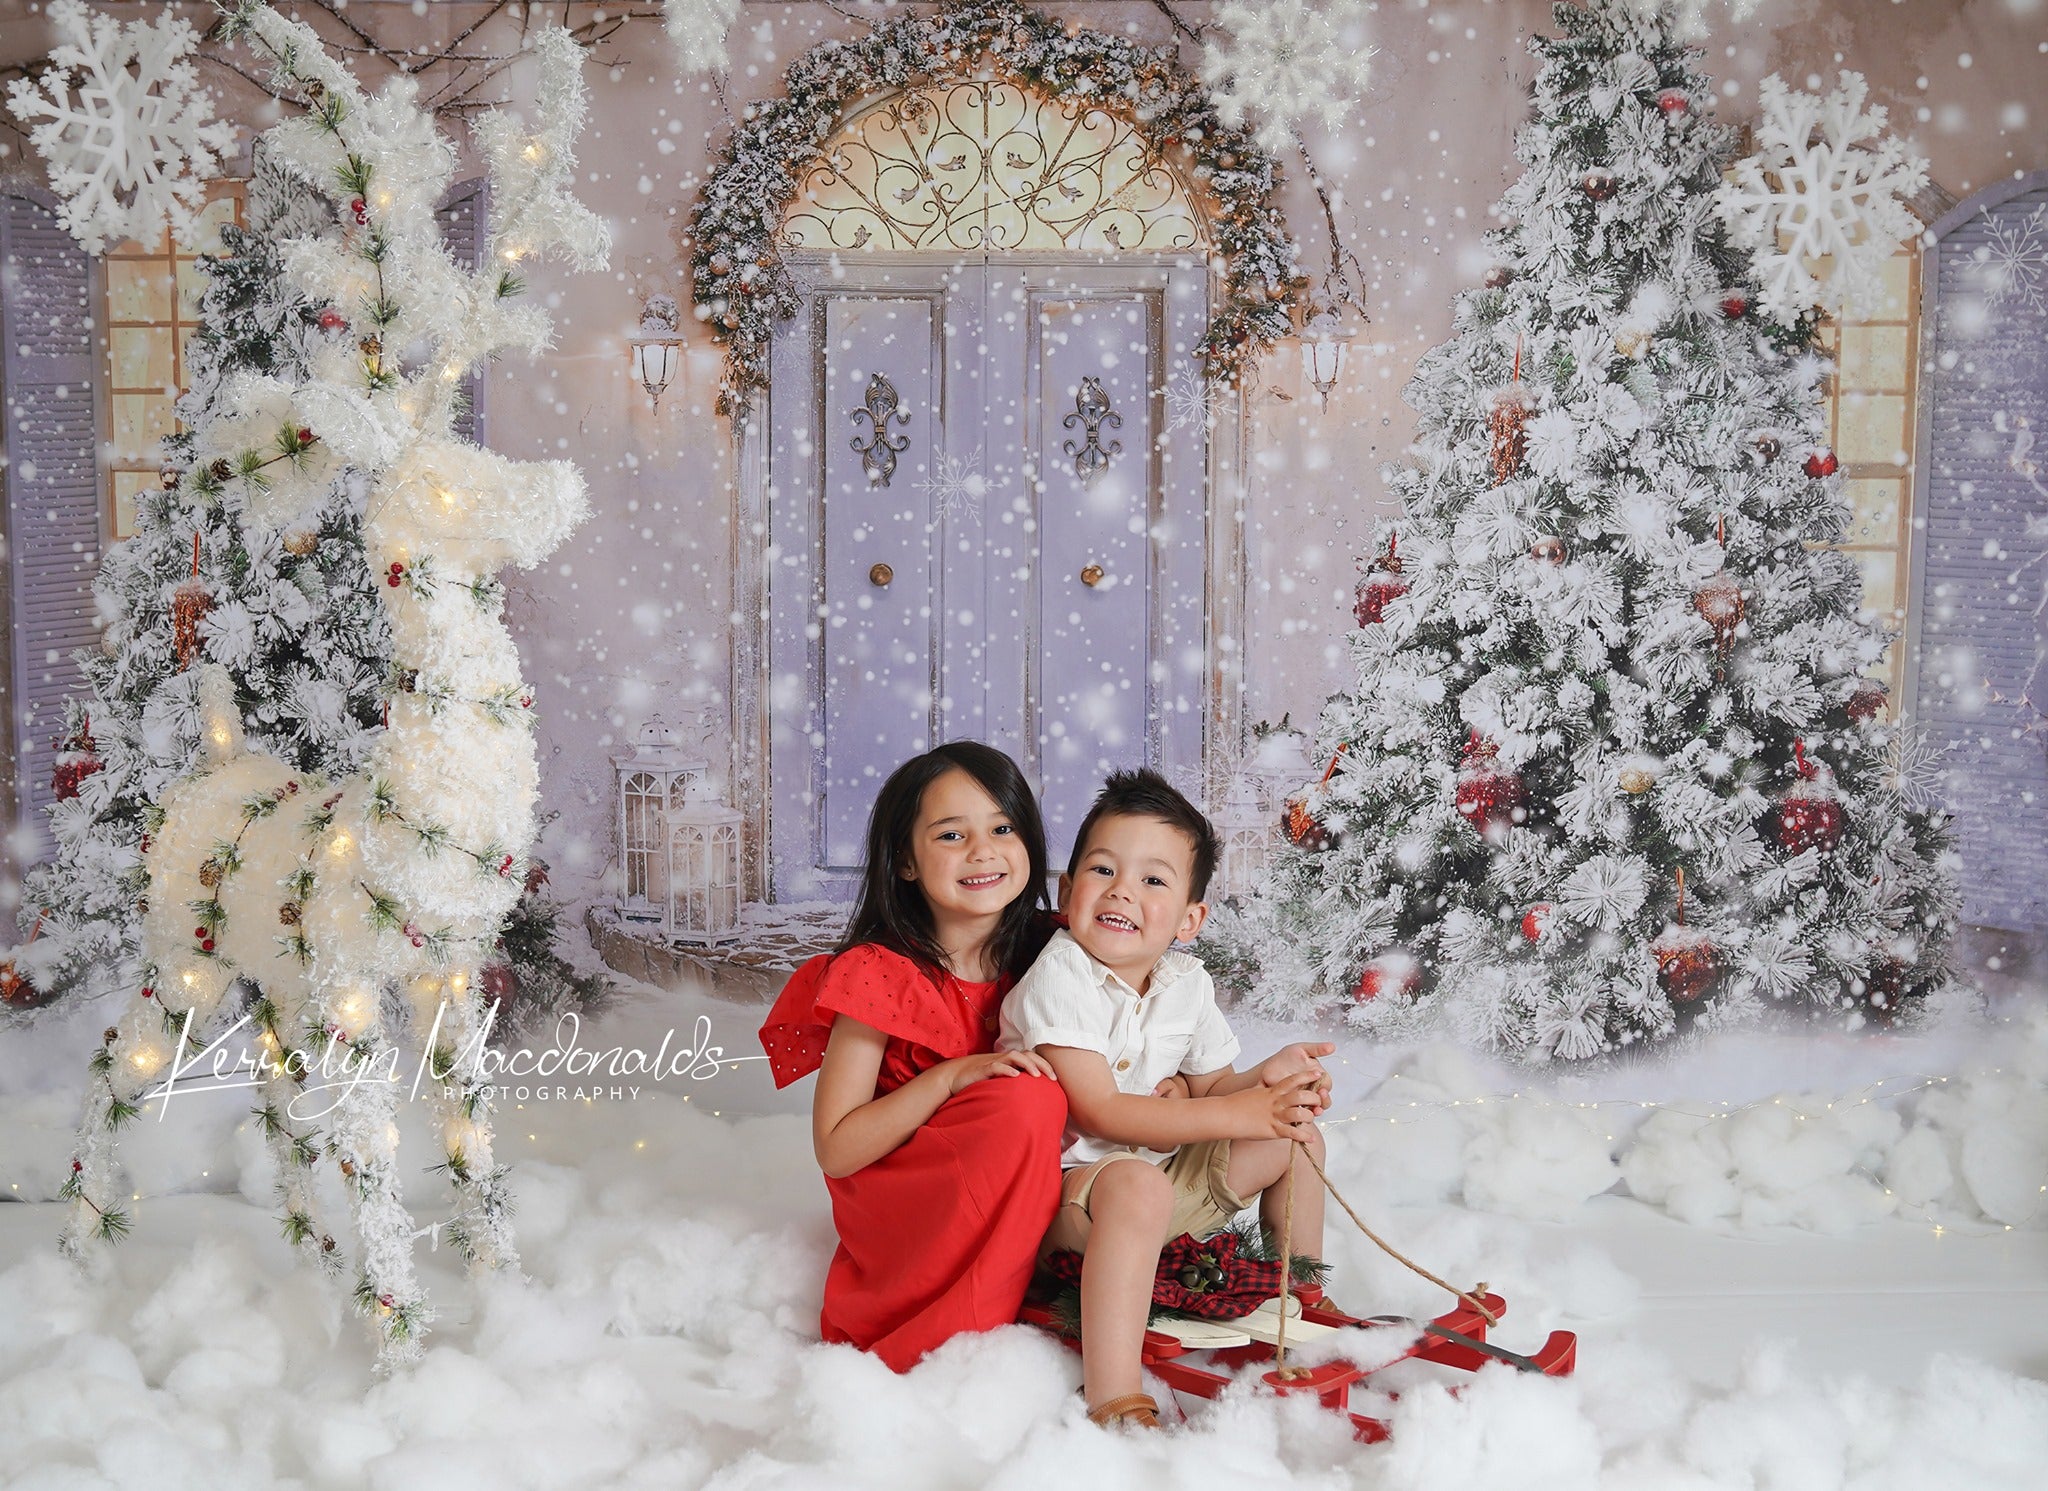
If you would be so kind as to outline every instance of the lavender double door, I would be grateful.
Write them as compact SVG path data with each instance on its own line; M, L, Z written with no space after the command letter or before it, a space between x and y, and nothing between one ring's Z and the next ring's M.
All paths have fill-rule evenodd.
M853 892L874 794L896 764L938 742L977 738L1010 752L1039 793L1056 867L1105 772L1148 763L1188 780L1198 774L1203 738L1207 432L1198 418L1167 428L1165 385L1198 369L1194 350L1207 317L1204 267L1161 260L1078 266L1017 257L971 263L905 256L799 263L805 303L777 340L769 405L770 873L776 899L842 899Z

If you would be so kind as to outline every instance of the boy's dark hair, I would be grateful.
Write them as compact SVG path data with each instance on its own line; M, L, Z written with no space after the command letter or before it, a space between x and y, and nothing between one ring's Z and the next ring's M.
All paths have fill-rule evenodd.
M1150 768L1112 772L1078 828L1067 872L1070 879L1077 876L1093 825L1105 817L1143 817L1158 820L1186 835L1193 849L1189 902L1202 902L1221 855L1220 837L1204 814L1162 775Z
M987 949L992 965L1019 978L1041 950L1049 935L1040 915L1046 910L1047 848L1037 801L1017 764L1002 751L972 740L945 743L900 765L886 780L872 808L867 832L866 856L859 896L838 952L866 943L878 944L922 964L935 980L946 973L945 956L937 944L930 909L917 883L903 878L900 867L910 862L910 841L927 787L949 770L963 769L988 793L1022 840L1029 860L1028 881L1004 911Z

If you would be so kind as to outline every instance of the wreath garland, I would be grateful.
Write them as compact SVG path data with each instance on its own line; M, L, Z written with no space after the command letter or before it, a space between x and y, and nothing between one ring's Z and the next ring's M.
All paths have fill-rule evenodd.
M1225 126L1199 80L1180 64L1174 44L1152 47L1063 23L1013 0L970 0L932 15L898 17L859 39L826 41L792 62L784 76L786 96L749 103L692 214L692 287L696 313L726 350L726 373L717 405L718 413L743 420L756 390L766 388L773 325L800 310L800 295L776 243L782 216L847 109L873 93L969 77L991 77L1060 97L1086 99L1132 124L1155 158L1171 148L1185 153L1186 175L1209 200L1211 230L1224 263L1224 297L1198 349L1211 378L1233 380L1271 343L1293 332L1293 313L1308 285L1273 197L1281 173L1274 158L1255 143L1251 130Z

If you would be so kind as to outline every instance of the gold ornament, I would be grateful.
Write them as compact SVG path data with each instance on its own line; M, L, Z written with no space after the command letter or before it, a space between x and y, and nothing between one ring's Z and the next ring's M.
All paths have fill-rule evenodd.
M1615 338L1616 349L1622 355L1632 359L1641 359L1651 347L1653 339L1649 330L1633 327L1623 329Z
M1655 774L1643 766L1637 765L1624 768L1619 772L1619 784L1624 793L1631 795L1641 795L1655 785Z
M1519 377L1521 349L1518 341L1511 383L1495 395L1489 421L1492 434L1491 459L1496 487L1515 477L1525 456L1527 442L1526 425L1533 404Z
M313 530L303 530L291 533L284 538L283 545L286 552L296 557L302 558L312 555L319 547L319 533Z

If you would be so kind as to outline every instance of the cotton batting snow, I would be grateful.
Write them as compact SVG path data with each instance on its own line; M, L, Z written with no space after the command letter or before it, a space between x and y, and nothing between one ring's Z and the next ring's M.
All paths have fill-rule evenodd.
M502 1108L526 1279L467 1280L429 1235L416 1245L437 1318L418 1367L378 1381L370 1330L277 1239L264 1149L241 1093L183 1095L161 1124L153 1103L125 1144L140 1190L135 1233L82 1275L55 1252L61 1181L96 1011L86 1006L28 1028L0 1050L0 1190L28 1201L0 1208L0 1460L12 1488L514 1488L1107 1487L1650 1488L1744 1491L2035 1488L2048 1457L2048 1386L2038 1380L2048 1325L2048 1219L2038 1201L2048 1143L2048 1023L2038 1016L1975 1032L1836 1044L1754 1034L1705 1042L1671 1061L1535 1085L1527 1074L1441 1047L1401 1050L1342 1042L1328 1130L1331 1180L1389 1242L1456 1283L1485 1282L1511 1302L1496 1339L1527 1350L1560 1327L1580 1334L1578 1374L1558 1381L1489 1368L1453 1397L1436 1369L1398 1365L1355 1403L1392 1418L1393 1442L1361 1448L1336 1416L1241 1385L1215 1403L1183 1398L1188 1421L1157 1437L1106 1433L1085 1422L1077 1356L1025 1326L955 1340L902 1378L855 1349L816 1343L817 1307L833 1234L808 1135L809 1083L776 1094L756 1061L699 1081L642 1083L638 1097L534 1098ZM708 1028L727 1058L750 1054L757 1010L641 988L580 1035L585 1050ZM1446 1298L1364 1239L1331 1207L1332 1295L1355 1312L1430 1315ZM446 1195L421 1175L406 1190L423 1226L446 1211ZM402 1153L424 1137L425 1111L401 1102ZM1244 1021L1247 1050L1284 1035Z

